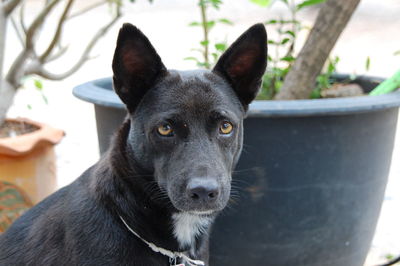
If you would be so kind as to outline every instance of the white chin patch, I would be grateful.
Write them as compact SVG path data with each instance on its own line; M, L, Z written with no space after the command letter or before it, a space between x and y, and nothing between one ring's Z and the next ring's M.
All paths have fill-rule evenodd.
M195 237L201 234L206 232L213 219L212 217L203 216L200 214L206 214L206 212L196 213L182 212L180 213L176 213L172 215L173 224L174 230L173 230L175 238L177 239L179 244L181 248L190 247L194 244Z

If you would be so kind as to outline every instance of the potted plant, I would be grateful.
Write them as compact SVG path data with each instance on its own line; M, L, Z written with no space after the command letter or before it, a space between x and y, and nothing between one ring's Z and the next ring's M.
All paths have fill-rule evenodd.
M62 130L52 128L44 124L26 119L6 119L7 112L10 107L17 92L22 86L27 77L36 77L51 80L61 80L73 74L90 58L90 52L100 38L111 28L121 15L120 8L121 4L117 1L106 0L79 8L74 8L74 0L63 1L59 0L45 1L43 7L34 17L30 24L26 23L24 12L28 5L27 1L16 0L0 1L0 182L7 187L12 184L25 192L32 203L37 203L56 189L55 159L53 146L59 142L65 134ZM112 4L112 18L95 33L83 51L81 56L72 67L63 73L54 73L48 69L47 64L60 58L68 49L61 42L62 32L68 21L102 5ZM8 70L4 69L4 58L7 53L6 44L11 47L12 43L6 43L7 39L6 30L8 25L12 26L20 42L22 49L12 62ZM44 25L51 15L59 7L60 14L55 25L54 32L44 50L39 48L38 41ZM34 83L38 90L42 90L42 82L37 79ZM14 17L18 15L18 21Z
M269 94L275 101L256 101L250 106L248 118L244 122L244 148L233 182L240 195L233 208L218 217L211 235L210 265L305 265L361 266L364 262L374 233L384 194L391 158L400 101L400 91L381 95L326 99L309 99L329 87L331 78L343 83L358 84L366 95L374 89L383 79L363 76L354 78L349 75L321 75L321 70L336 41L358 4L360 0L335 0L319 1L309 0L296 4L282 0L294 9L304 6L322 2L317 19L304 46L295 59L293 53L285 55L284 61L289 62L289 67L285 70L280 69L284 79L275 78L274 83L280 83L279 90ZM107 78L80 85L74 89L75 96L95 104L100 149L103 153L107 148L109 138L123 119L126 113L117 96L112 92L112 80ZM207 34L211 24L203 16L202 26L206 29L202 45L204 50L208 50ZM219 0L200 0L200 7L218 4ZM195 60L206 67L209 60ZM329 82L325 88L318 85Z

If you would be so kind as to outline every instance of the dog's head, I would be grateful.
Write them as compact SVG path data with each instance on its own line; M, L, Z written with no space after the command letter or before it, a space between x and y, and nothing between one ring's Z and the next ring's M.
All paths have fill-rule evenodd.
M255 25L242 34L221 57L212 71L170 71L166 69L156 51L143 33L131 24L124 24L119 33L116 50L113 61L114 89L126 106L129 112L131 123L127 144L130 148L130 159L143 169L154 174L155 181L161 190L166 192L173 206L179 211L195 213L211 213L223 209L228 201L230 194L232 172L241 152L243 137L243 119L249 104L255 97L259 89L266 64L267 49L266 45L267 39L264 26L260 24Z

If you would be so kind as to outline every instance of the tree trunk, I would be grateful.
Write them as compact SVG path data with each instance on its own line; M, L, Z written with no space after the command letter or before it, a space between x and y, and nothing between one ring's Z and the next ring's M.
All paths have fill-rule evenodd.
M9 108L8 103L6 99L9 92L6 92L5 83L3 77L3 69L4 61L5 49L5 45L7 21L7 17L3 8L0 5L0 126L2 125L5 119L5 116L8 109Z
M8 110L12 104L17 91L17 89L15 88L9 83L3 80L0 84L0 126L2 125L5 120L6 115Z
M17 88L5 80L4 66L4 58L5 54L7 22L8 16L4 10L3 6L0 6L0 127L4 123L6 115L8 110L12 104L17 91Z
M360 1L361 0L327 0L321 7L314 25L309 35L307 40L299 54L292 68L286 77L283 85L280 91L275 98L279 100L300 99L309 98L311 92L315 87L317 77L320 73L328 57L338 38L348 22Z
M3 80L3 69L5 50L5 43L6 35L7 21L7 17L4 10L0 4L0 81ZM0 89L1 91L1 86Z

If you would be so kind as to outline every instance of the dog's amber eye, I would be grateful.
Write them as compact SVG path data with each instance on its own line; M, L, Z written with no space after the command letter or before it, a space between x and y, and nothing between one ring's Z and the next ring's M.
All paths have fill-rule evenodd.
M173 134L173 130L171 125L167 123L161 125L157 128L157 132L162 136L172 136Z
M229 134L231 133L233 129L233 125L229 122L227 121L223 121L220 126L219 130L221 134Z

